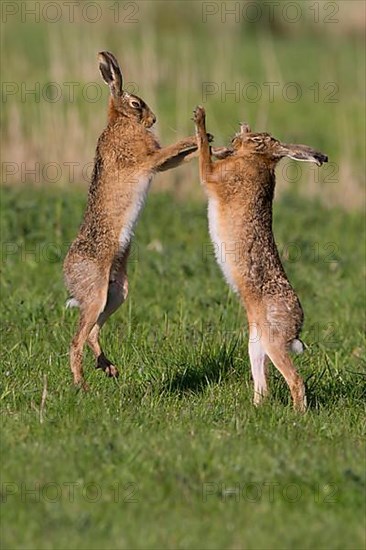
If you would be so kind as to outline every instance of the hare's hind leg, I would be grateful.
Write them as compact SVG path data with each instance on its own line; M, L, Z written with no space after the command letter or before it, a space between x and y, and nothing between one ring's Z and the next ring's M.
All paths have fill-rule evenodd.
M284 377L292 395L293 403L295 409L300 412L305 412L307 404L306 400L305 387L304 383L301 377L298 373L291 359L285 343L281 342L272 342L266 346L266 352L272 362Z
M117 369L105 355L99 343L99 334L102 327L107 320L121 305L126 300L128 293L128 282L126 270L126 266L129 250L127 250L122 256L118 256L114 259L109 277L107 301L103 311L100 314L94 326L89 334L87 341L95 356L96 360L96 368L104 371L107 376L114 377L118 377L119 374Z
M70 352L70 365L75 384L87 389L87 386L84 380L84 377L82 363L84 345L100 314L104 307L106 300L106 284L97 291L92 293L91 298L86 302L80 302L80 317L77 331L71 343Z
M84 345L101 312L103 311L107 300L108 280L109 267L103 268L95 263L91 260L71 251L66 257L64 264L64 272L66 284L73 298L78 304L80 308L80 316L77 330L72 340L70 348L70 366L73 376L75 384L87 389L84 379L82 363Z
M256 326L257 325L251 325L250 329L249 338L248 349L254 386L254 397L253 402L256 406L260 405L268 393L267 376L267 364L268 358L261 342L260 333Z

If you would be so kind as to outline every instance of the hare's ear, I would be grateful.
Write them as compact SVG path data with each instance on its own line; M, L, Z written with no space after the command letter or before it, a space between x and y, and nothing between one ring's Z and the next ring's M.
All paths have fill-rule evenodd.
M240 123L240 134L242 134L251 133L251 129L248 123L244 122Z
M285 144L279 143L280 152L280 156L286 156L294 160L308 162L313 162L320 166L324 163L328 161L328 156L310 147L305 145L295 144Z
M112 53L105 51L103 52L99 52L98 56L99 64L99 69L102 77L105 83L109 86L111 94L115 98L123 96L123 80L121 71L117 60Z

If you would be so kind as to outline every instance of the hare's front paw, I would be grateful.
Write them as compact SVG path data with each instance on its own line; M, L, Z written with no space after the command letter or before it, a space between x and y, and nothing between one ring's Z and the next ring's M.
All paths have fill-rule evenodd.
M193 113L194 113L193 119L196 124L200 124L204 123L205 119L205 109L201 106L197 106L194 111Z
M197 140L196 136L190 136L180 142L180 145L182 149L195 147L196 149L197 145Z
M197 146L197 139L196 135L188 138L186 139L184 143L184 147L188 147ZM214 141L214 137L212 134L208 133L206 134L208 142L211 143Z

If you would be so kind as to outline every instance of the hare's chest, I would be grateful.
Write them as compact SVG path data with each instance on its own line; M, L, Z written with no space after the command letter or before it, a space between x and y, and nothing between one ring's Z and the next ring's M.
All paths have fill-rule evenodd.
M233 254L235 259L235 250L232 250L233 245L235 245L230 237L229 231L220 214L218 199L210 198L208 204L208 212L209 232L214 248L215 257L227 282L235 292L237 290L237 286L235 282L233 270Z
M145 202L152 178L151 174L145 175L137 176L137 184L135 185L131 195L131 202L125 210L122 221L122 225L119 236L119 242L120 250L125 250L129 244L133 236L134 228Z

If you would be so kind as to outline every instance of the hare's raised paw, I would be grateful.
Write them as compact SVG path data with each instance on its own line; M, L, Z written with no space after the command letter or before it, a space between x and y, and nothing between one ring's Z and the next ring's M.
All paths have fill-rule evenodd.
M197 148L197 139L195 135L190 137L189 137L182 141L181 146L182 144L182 149L187 148Z
M197 106L194 111L193 114L194 114L193 119L196 124L199 124L204 122L205 118L205 109L201 106Z

